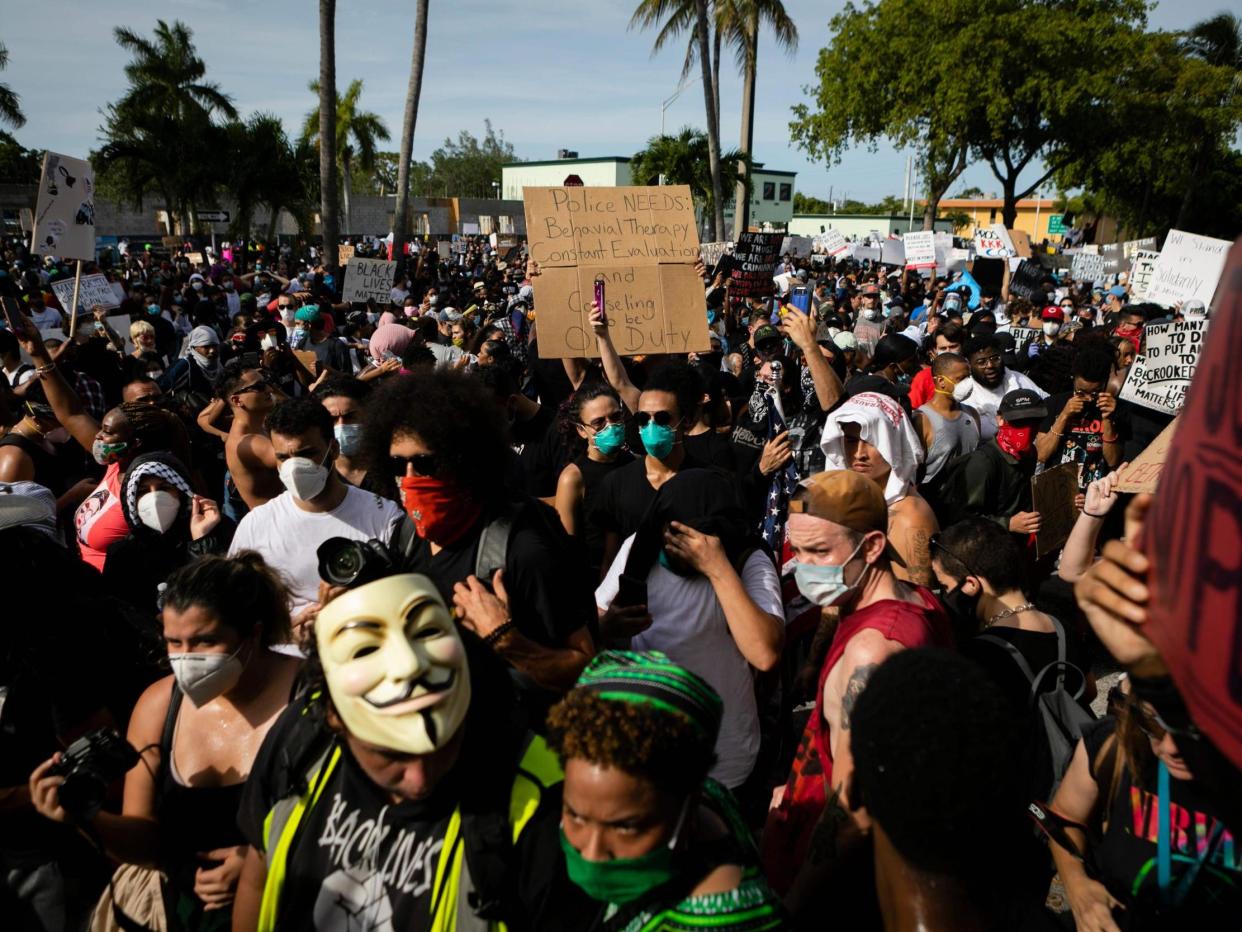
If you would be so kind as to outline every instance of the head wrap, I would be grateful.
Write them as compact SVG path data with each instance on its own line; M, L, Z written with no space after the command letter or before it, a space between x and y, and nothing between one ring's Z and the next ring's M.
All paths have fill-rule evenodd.
M685 716L702 735L706 743L714 746L720 727L723 711L722 699L705 680L687 669L673 662L662 652L644 652L609 650L597 655L582 672L575 687L594 693L604 700L643 705L665 712Z
M199 325L192 330L189 339L188 347L192 349L196 347L211 345L220 345L220 338L213 328L205 325Z
M865 392L853 397L828 415L825 423L821 444L826 459L825 470L850 469L845 454L844 424L860 425L860 438L876 448L892 468L884 492L887 504L891 506L906 496L923 456L922 444L901 404L888 396L875 392Z
M167 453L159 452L138 457L130 466L123 479L123 513L132 528L143 526L138 519L136 510L140 480L148 476L156 476L179 490L183 498L181 513L182 518L189 514L189 506L194 494L188 480L188 470L177 458Z
M414 331L401 325L393 323L379 325L372 335L369 342L369 353L374 360L381 361L386 352L391 352L400 357L414 337Z
M188 356L199 368L207 379L214 385L222 372L222 362L218 355L210 358L194 351L195 347L214 345L219 346L220 340L218 335L213 328L205 325L199 325L192 330L188 341Z
M19 481L10 483L0 483L0 529L18 526L30 527L45 534L58 542L56 500L51 491L42 485L31 481Z
M294 316L295 320L309 323L313 323L321 319L321 313L318 305L304 305L295 312Z

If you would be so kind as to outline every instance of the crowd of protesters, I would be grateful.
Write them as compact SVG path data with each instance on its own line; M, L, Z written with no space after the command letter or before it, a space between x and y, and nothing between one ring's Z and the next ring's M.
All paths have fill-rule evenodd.
M35 256L19 238L0 243L0 543L0 917L12 929L321 930L1213 929L1231 927L1242 904L1242 778L1192 720L1169 678L1134 668L1148 599L1139 532L1149 497L1119 493L1116 477L1174 418L1117 397L1150 322L1209 316L1197 301L1172 309L1131 300L1127 281L1081 282L1050 272L1030 299L868 262L783 256L768 294L738 296L727 266L700 266L708 340L689 355L622 357L597 306L589 358L540 356L536 266L519 249L493 250L485 237L463 237L446 257L430 239L412 245L385 300L342 302L342 275L313 247L243 245L205 254L132 243L82 270L114 282L120 307L65 308L51 285L73 279L73 263ZM1078 466L1077 522L1063 548L1035 549L1044 520L1032 497L1032 477L1069 462Z

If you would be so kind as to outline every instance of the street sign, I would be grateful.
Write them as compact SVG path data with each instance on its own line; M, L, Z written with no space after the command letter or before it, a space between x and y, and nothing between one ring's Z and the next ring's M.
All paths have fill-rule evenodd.
M1049 216L1048 231L1048 235L1063 235L1064 231L1063 220L1065 215L1058 215L1054 214Z
M584 186L583 180L576 174L571 174L563 181L563 186L567 187L570 186Z
M230 219L229 211L221 210L201 210L196 213L197 219L204 222L217 223L228 223Z

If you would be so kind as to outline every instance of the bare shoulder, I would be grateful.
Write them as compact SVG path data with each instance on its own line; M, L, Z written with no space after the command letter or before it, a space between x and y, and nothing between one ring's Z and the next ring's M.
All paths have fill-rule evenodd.
M173 677L169 675L154 682L139 697L130 720L128 732L130 743L141 741L140 747L160 740L163 724L168 712L171 697Z
M938 524L934 512L928 502L915 488L911 487L909 494L890 507L890 513L894 519L893 524L899 524L909 529L917 527L930 527L938 530Z
M583 476L580 468L574 463L569 463L562 470L558 479L558 491L563 490L569 492L575 491L583 487Z
M743 869L740 865L728 864L723 864L716 867L705 876L695 887L691 892L691 896L703 896L726 893L738 888L744 877Z

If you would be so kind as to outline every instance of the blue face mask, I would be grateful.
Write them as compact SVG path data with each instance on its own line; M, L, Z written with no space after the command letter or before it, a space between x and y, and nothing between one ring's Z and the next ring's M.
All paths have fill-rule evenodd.
M598 451L605 456L610 456L618 452L625 443L625 427L621 424L610 424L596 432L593 438L593 442Z
M335 278L331 275L324 275L323 282L326 287L331 288L334 286Z
M795 566L795 582L800 593L811 602L821 607L828 607L838 604L857 588L867 571L866 566L852 585L844 581L844 566L853 560L865 541L861 541L851 554L839 565L820 565L798 562Z
M650 421L638 431L644 447L649 455L660 460L665 459L672 451L676 438L676 430L671 426L658 425L654 421Z
M158 304L152 304L147 306L147 313L153 316L158 316L161 310Z
M714 309L709 309L707 312L707 318L709 325L714 324L718 318L718 312Z

